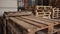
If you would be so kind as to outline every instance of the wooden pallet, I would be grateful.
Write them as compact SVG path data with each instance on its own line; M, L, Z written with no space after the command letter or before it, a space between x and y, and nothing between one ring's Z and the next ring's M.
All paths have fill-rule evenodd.
M60 25L60 21L52 19L48 19L42 18L37 17L37 19L35 16L35 18L31 16L32 17L21 17L28 20L35 21L45 24L49 26L48 29L48 32L51 34L55 33L55 32L59 31L60 28L58 28ZM49 25L49 24L50 24L51 25ZM57 28L59 29L56 29Z
M5 18L5 23L4 24L7 25L8 28L8 31L10 31L10 32L8 32L9 34L12 33L12 34L53 34L57 32L57 34L59 34L60 31L60 21L59 20L55 20L55 19L47 19L47 18L35 17L35 16L16 16L16 15L14 15L15 17L11 16L11 15L8 17L8 15L6 14L7 16L4 15L6 18ZM7 19L7 18L9 18ZM7 21L7 22L6 22Z
M27 16L26 18L25 16L21 16L21 17L9 17L8 25L11 27L11 30L15 31L16 29L15 27L16 27L16 25L18 25L23 28L23 32L27 34L28 33L29 34L30 33L30 34L33 34L33 33L37 32L38 34L43 32L43 34L44 34L45 31L42 30L46 30L46 31L49 31L45 33L46 34L47 33L47 34L52 34L59 31L59 29L55 29L55 26L56 26L56 28L57 28L57 25L60 25L59 23L60 21L54 20L53 19L39 18L33 16ZM17 29L16 33L19 32ZM37 32L38 30L39 32ZM13 23L11 24L11 23ZM24 30L26 30L24 31ZM23 25L24 24L24 25ZM13 27L12 26L13 26ZM31 30L32 29L32 30ZM27 32L26 31L27 31ZM29 32L29 33L28 32Z
M60 9L58 8L53 8L52 18L60 18Z
M19 17L13 18L13 17L10 17L10 18L12 21L15 22L15 20L17 20L16 23L17 24L19 25L22 26L23 29L25 29L23 30L24 33L27 31L27 33L26 34L34 34L36 32L40 30L44 29L48 27L46 25L40 24L31 21L29 21L30 20L22 21L22 19L20 20L20 18ZM27 30L24 32L24 30ZM29 24L29 23L31 23ZM23 24L25 24L23 25ZM28 33L29 32L29 33Z
M14 26L16 26L16 25L14 25L14 23L15 21L12 20L12 21L9 20L8 22L9 17L14 17L10 15L10 16L6 14L5 16L5 21L7 21L7 22L5 23L7 25L8 28L8 33L12 33L12 34L14 33L17 34L18 32L21 32L16 30L16 28L14 28ZM34 24L34 22L33 23L34 25L31 26L31 27L28 28L33 28L33 27L36 28L37 27L36 31L35 29L32 32L28 33L29 32L29 29L26 29L28 31L27 34L32 34L32 32L35 33L37 31L48 27L44 27L46 25L40 26L41 24L38 25L38 23L36 23ZM24 31L25 28L27 28L27 27L23 27L23 32L25 34L26 31ZM24 21L22 21L24 25ZM10 24L12 22L13 24ZM17 25L20 25L16 23ZM28 25L28 24L25 24L25 25ZM14 15L15 17L16 15ZM16 18L14 18L15 20ZM32 21L30 21L32 23ZM31 24L29 24L30 26ZM22 27L23 25L21 25ZM10 29L10 32L9 32ZM34 26L34 25L36 25ZM7 16L6 15L7 15ZM13 19L13 18L12 18ZM20 21L20 20L19 21ZM18 21L17 22L18 22ZM7 23L7 24L6 23ZM12 26L13 26L13 27ZM43 27L44 27L44 28ZM19 34L20 34L20 33Z
M45 17L50 18L52 6L36 6L35 13L36 11L36 16Z

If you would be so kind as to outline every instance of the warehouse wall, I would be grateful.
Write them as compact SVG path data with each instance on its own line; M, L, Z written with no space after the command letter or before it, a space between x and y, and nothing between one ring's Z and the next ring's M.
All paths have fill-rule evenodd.
M17 0L0 0L0 16L2 16L5 10L6 11L17 11Z

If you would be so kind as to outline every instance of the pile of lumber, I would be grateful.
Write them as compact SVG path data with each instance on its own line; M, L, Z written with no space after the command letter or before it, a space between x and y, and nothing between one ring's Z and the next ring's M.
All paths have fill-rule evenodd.
M44 18L32 16L31 15L29 16L18 16L14 15L16 16L14 17L10 15L10 17L8 14L4 15L5 17L4 21L6 22L4 22L7 28L7 32L6 30L7 34L60 34L60 21L59 20L51 19ZM6 17L6 15L7 15L7 16ZM9 16L9 17L8 18L8 16Z

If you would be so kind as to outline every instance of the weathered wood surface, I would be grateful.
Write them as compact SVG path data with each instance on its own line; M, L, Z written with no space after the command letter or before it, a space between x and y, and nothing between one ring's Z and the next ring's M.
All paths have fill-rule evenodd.
M28 15L32 15L32 12L25 12L21 11L23 12L8 12L4 13L4 16L17 16Z
M51 6L36 6L37 9L41 9L39 8L46 9L51 9L53 7Z
M58 30L57 34L60 34L60 28L59 31Z
M53 8L52 17L52 18L56 18L56 19L60 18L60 8Z
M44 21L49 24L50 23L56 24L60 24L60 21L59 20L49 19L38 17L30 16L24 17L26 16L22 16L22 18L29 19L29 20L33 20L37 21L38 19L38 22L41 21L39 22Z
M48 34L52 34L59 31L59 29L55 29L54 26L56 26L57 25L60 24L60 21L59 20L55 20L55 19L46 19L47 18L35 17L35 16L21 16L21 15L18 15L19 13L15 13L15 14L14 13L10 13L9 15L8 14L5 14L5 17L8 18L8 19L5 20L12 20L7 22L8 24L12 29L11 31L12 31L13 34L13 30L14 32L19 33L17 32L18 30L15 27L17 25L13 26L15 24L19 25L20 27L22 27L23 29L26 30L26 31L23 31L24 32L23 34L26 33L26 31L27 31L28 34L35 34L35 32L39 31L39 30L42 30L47 28L48 32L47 32ZM12 17L12 16L16 16L16 17ZM9 23L13 23L13 25ZM10 15L11 17L8 17ZM16 15L18 15L18 17ZM8 15L6 16L6 15ZM13 14L13 15L12 15ZM12 15L12 16L11 16ZM16 30L17 30L17 31ZM42 32L42 31L41 32ZM45 34L46 34L46 33Z
M17 34L21 34L21 32L11 24L10 24L9 20L8 23L7 23L10 28L9 29L12 33L13 34L14 34L13 31Z
M35 32L41 29L40 27L35 26L31 24L26 23L23 21L19 21L21 20L11 17L9 18L17 24L21 26L27 30L29 32L33 32L31 31Z
M3 18L2 20L3 22L3 30L4 34L6 34L6 19Z
M43 28L47 27L48 26L41 23L39 23L32 21L28 20L18 17L16 17L16 18L26 22L30 24L34 25L38 27Z
M35 16L39 16L45 18L51 18L50 14L51 16L52 6L36 6L35 12L36 12Z
M22 18L26 21L27 20L28 22L28 20L38 23L40 23L48 25L48 33L52 34L58 31L57 29L54 29L54 26L60 24L60 21L52 19L49 19L37 17L30 16L24 17L26 16L20 16L22 17L18 19L22 19Z
M42 23L47 25L52 24L50 22L43 20L42 20L38 18L39 19L32 17L22 17L24 16L20 17L23 18L34 21ZM45 24L45 22L46 22L46 23Z

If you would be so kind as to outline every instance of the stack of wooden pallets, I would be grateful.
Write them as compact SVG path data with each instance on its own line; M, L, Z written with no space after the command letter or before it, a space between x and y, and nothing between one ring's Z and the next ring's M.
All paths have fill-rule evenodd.
M51 14L52 6L36 6L36 11L35 9L36 15L36 16L45 17L50 18Z
M18 16L14 15L14 17L10 15L9 18L7 14L5 15L4 13L4 15L6 19L5 18L6 23L5 21L7 29L7 34L60 34L60 21L52 19L48 19L39 17L31 16L32 15L28 16Z

